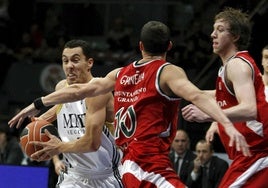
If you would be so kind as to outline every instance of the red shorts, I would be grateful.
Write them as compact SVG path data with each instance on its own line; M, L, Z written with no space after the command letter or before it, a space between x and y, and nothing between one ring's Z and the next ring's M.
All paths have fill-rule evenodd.
M231 165L227 171L226 172L219 186L219 188L230 188L234 187L249 188L267 188L268 166L268 157L265 157L259 158L258 155L255 155L251 157L239 157L233 161Z
M139 165L131 160L127 160L123 162L122 168L121 170L123 183L126 188L180 188L184 188L186 187L181 181L175 171L170 167L167 168L167 165L163 166L162 165L158 163L152 164L153 163L148 164L148 166L145 164Z

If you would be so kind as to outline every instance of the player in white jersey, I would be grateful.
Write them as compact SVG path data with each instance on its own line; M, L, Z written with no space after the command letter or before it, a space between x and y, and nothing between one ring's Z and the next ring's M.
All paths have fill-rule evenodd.
M34 144L41 144L44 148L50 148L53 154L48 156L54 157L61 153L63 154L63 160L67 168L60 173L58 180L57 187L62 188L119 188L123 187L119 173L118 168L121 159L120 154L115 145L113 135L111 134L112 126L108 126L107 122L113 122L114 117L113 108L113 97L112 92L104 95L92 98L87 98L83 100L54 106L38 118L45 119L51 122L57 119L58 132L61 140L47 132L45 133L51 138L49 142L38 142ZM93 65L93 60L90 51L90 46L86 41L78 40L72 40L66 43L62 55L62 65L67 79L61 81L56 85L56 90L75 83L85 83L90 81L93 77L91 73L91 69ZM41 153L36 153L33 157L37 160L43 160L46 154L42 155L38 155Z

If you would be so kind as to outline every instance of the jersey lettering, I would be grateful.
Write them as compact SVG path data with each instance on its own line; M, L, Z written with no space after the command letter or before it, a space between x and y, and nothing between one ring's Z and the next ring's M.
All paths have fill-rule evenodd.
M63 114L63 118L64 120L63 125L64 123L64 128L81 128L85 127L83 122L84 116L85 118L85 113L83 114Z
M134 134L136 130L136 114L134 109L132 105L125 111L127 112L123 113L122 112L124 108L119 109L115 115L116 121L116 127L115 134L115 138L117 138L119 137L119 133L120 129L122 133L126 138L129 138L134 135ZM129 127L126 125L126 121L127 119L130 124Z

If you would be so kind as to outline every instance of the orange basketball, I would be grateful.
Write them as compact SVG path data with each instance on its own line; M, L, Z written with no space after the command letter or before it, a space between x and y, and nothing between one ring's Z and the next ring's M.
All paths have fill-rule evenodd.
M21 133L20 138L20 144L25 154L29 157L34 153L43 148L40 146L36 146L32 144L31 144L28 142L35 141L40 141L45 142L49 140L50 139L45 133L45 129L47 129L50 133L54 135L58 135L57 130L54 126L54 125L44 120L37 120L30 123L25 127Z

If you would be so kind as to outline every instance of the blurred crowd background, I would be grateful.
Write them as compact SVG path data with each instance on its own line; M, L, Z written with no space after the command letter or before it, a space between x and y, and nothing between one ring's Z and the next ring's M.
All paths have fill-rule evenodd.
M21 108L26 106L35 98L53 91L56 83L64 77L61 67L61 52L64 44L68 39L78 38L88 40L91 44L95 62L93 72L96 76L103 76L111 69L128 64L133 60L139 58L138 43L140 30L143 24L149 20L161 20L170 27L174 46L167 56L169 61L184 68L190 80L194 82L200 89L213 89L220 61L212 52L210 34L212 30L214 15L225 6L239 8L249 13L253 28L251 44L249 50L261 69L261 50L268 40L268 33L267 26L268 16L267 12L268 4L267 0L148 0L144 1L140 0L64 0L0 0L0 107L0 121L7 121ZM179 127L190 133L190 138L194 147L196 141L203 137L209 124L205 124L201 126L194 123L185 122L180 116ZM222 146L216 141L215 151L222 152ZM183 101L181 105L185 105L188 101Z

